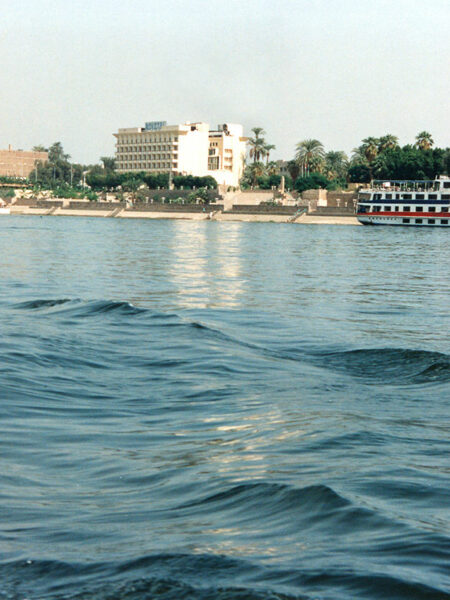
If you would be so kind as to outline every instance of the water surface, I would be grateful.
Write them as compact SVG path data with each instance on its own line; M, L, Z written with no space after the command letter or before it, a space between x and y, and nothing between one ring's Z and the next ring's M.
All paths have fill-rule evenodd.
M450 599L449 437L448 402L450 394L449 278L450 250L448 232L442 229L338 227L283 224L19 217L0 219L0 599L247 599Z

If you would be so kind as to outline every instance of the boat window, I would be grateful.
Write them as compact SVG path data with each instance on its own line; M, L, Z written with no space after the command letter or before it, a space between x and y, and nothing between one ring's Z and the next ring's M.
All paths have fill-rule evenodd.
M430 206L429 208L429 212L436 212L436 207L434 206Z
M399 210L399 206L395 206L395 212L398 212Z
M424 199L424 194L423 194L420 193L416 194L416 199Z
M435 224L435 219L428 219L428 224Z
M450 199L450 194L442 194L441 198L444 200Z
M403 199L412 199L412 194L406 193L403 194Z
M385 198L386 199L392 199L392 194L390 193L386 193Z
M403 218L402 221L404 223L409 223L410 221L410 219L408 218Z
M421 224L423 221L423 219L421 218L417 218L416 220L415 218L415 223L417 224Z
M431 200L432 198L433 200L437 199L437 194L429 194L428 198Z
M441 208L441 212L447 212L449 211L449 207L447 206L442 206Z
M423 212L423 207L421 206L416 206L416 212Z
M450 182L443 182L443 187L446 188L450 188Z
M404 212L409 212L410 210L410 206L404 206L403 209Z
M448 219L441 219L441 224L446 225L448 225Z
M384 206L384 211L391 211L391 206Z

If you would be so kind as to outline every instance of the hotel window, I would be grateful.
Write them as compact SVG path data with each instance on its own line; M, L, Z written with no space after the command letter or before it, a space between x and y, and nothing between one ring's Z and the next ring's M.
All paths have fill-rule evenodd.
M217 155L216 157L212 157L208 159L208 170L218 170L219 168L219 158Z

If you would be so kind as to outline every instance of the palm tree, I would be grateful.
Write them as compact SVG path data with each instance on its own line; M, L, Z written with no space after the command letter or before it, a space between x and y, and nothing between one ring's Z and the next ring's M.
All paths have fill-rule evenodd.
M264 148L264 151L266 159L266 164L268 164L269 160L270 151L276 149L276 146L272 144L266 144Z
M379 141L377 138L371 137L362 140L362 149L367 160L370 165L376 157L378 153L378 149Z
M434 142L430 133L426 131L421 131L416 137L416 147L422 150L428 150L433 146Z
M362 146L360 146L355 148L352 150L351 161L349 161L353 164L367 164L367 160Z
M265 157L265 146L266 146L264 138L262 135L266 133L262 127L256 127L251 130L254 133L254 137L251 137L247 140L250 147L250 158L253 158L253 162L259 162L261 158Z
M370 174L371 179L373 179L372 165L378 154L379 138L369 137L362 140L362 144L361 148L364 155L366 159L369 168Z
M276 161L271 161L266 163L266 168L265 168L267 175L270 175L279 174L280 168L279 170L279 166Z
M399 144L398 143L398 137L391 134L386 135L379 138L378 149L379 152L383 152L385 150L398 148Z
M261 127L255 127L250 130L254 133L256 138L259 138L265 135L266 134L265 130Z
M320 169L324 158L324 149L323 145L320 141L313 139L307 139L297 144L295 158L303 172L308 174L310 170Z
M257 161L252 163L247 167L246 172L251 182L251 186L256 186L257 182L257 178L263 175L265 171L265 167L263 163Z
M300 168L297 161L295 160L290 160L287 165L287 169L294 184L297 179L300 173Z
M329 151L325 156L325 169L327 177L332 179L338 177L345 177L347 173L348 161L347 155L342 151Z

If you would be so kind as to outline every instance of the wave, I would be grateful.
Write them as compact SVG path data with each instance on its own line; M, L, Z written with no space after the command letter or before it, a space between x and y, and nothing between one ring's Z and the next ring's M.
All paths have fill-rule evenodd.
M42 560L13 561L0 566L0 599L14 600L25 597L31 600L84 600L89 597L98 600L224 600L311 600L319 597L340 600L357 597L362 599L387 598L391 600L448 600L450 595L442 585L423 582L406 573L378 571L375 565L365 570L359 565L321 568L259 566L242 559L233 559L222 555L156 554L123 563L66 563L58 561Z
M276 512L292 509L298 510L307 506L321 511L325 505L329 510L339 509L348 506L350 502L326 485L314 485L301 488L296 488L283 484L261 482L241 484L219 493L208 496L200 500L179 507L180 509L215 504L221 510L236 507L240 510L247 511L251 508L248 503L256 503L261 511L263 506L270 507Z
M443 383L450 381L450 356L442 353L423 350L415 350L400 348L377 348L373 349L361 349L339 352L317 354L317 361L327 368L332 368L358 378L364 379L368 382L408 384Z
M173 312L156 312L146 308L137 307L130 302L105 300L85 301L78 299L60 298L62 299L38 299L15 304L15 309L41 312L45 314L60 315L67 318L76 319L90 318L105 315L117 315L127 317L139 317L141 323L148 320L162 327L173 327L188 328L197 337L203 340L218 342L234 348L239 348L258 358L266 358L294 363L307 363L314 366L343 373L355 378L362 379L367 383L396 384L401 385L446 383L450 381L450 356L443 353L418 349L396 348L371 348L328 352L312 347L304 341L290 348L280 348L275 338L264 343L256 343L232 334L220 327L211 325Z
M39 299L17 303L14 307L18 309L31 310L45 308L50 308L74 301L66 297L61 299Z
M94 316L98 314L110 313L131 314L138 314L147 312L146 309L139 308L128 302L122 301L108 301L104 300L92 301L82 301L78 299L41 299L23 302L15 305L15 308L26 310L35 310L59 307L65 305L62 310L52 312L63 312L66 314L70 313L72 316L85 317Z

